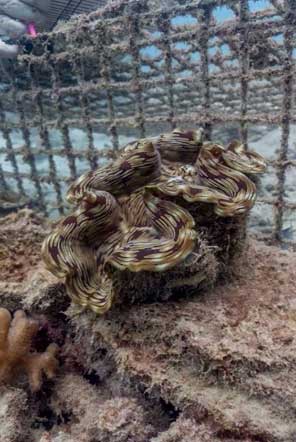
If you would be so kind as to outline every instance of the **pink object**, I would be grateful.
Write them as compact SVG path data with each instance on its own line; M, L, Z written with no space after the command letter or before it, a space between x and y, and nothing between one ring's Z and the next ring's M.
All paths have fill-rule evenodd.
M29 23L27 26L27 31L30 36L35 37L37 36L37 32L35 26L35 24L33 23Z

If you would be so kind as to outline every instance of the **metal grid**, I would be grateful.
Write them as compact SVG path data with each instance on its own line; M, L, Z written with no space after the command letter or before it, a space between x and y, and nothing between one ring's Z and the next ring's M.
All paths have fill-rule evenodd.
M277 154L269 160L269 177L274 177L271 191L261 191L256 225L260 225L272 208L272 219L264 235L275 241L285 242L286 222L294 224L296 205L293 192L287 196L287 176L294 175L296 163L290 129L296 123L293 84L295 73L295 44L296 0L266 0L264 9L254 9L252 0L200 1L176 0L161 2L145 0L111 2L106 8L73 19L54 31L24 42L25 52L17 61L3 67L0 100L0 130L3 134L0 155L0 184L3 188L14 187L22 195L30 198L46 213L65 213L63 195L66 185L88 168L95 168L114 156L114 152L130 138L152 135L178 126L187 127L203 126L209 138L222 139L238 134L248 144L250 134L263 126L266 132L281 128L281 138L277 146L271 145L270 149ZM218 13L223 8L227 15L221 20Z
M106 2L106 0L51 0L51 6L48 19L46 25L46 30L51 30L54 25L60 20L67 20L71 18L75 14L89 13L103 6Z

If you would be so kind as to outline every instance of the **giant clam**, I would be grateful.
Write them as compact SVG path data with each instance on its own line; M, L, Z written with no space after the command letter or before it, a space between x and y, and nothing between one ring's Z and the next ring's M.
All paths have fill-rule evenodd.
M230 233L228 227L241 226L246 215L254 204L256 197L256 186L249 176L263 172L265 168L265 160L256 153L246 150L241 142L233 142L226 148L219 144L203 141L201 130L184 131L177 129L170 133L137 141L123 148L118 158L111 164L86 173L74 182L68 190L67 200L76 207L71 214L61 220L44 242L42 249L43 259L48 269L59 278L64 278L67 291L73 301L84 308L88 308L99 314L106 312L111 306L113 301L131 286L140 291L144 280L158 274L167 274L169 278L155 277L155 284L148 283L150 293L156 290L167 290L171 287L196 286L202 281L210 278L205 258L211 247L223 252L226 246L219 244L212 227L219 226L219 237ZM194 266L183 264L191 260L195 262ZM135 276L140 272L144 273L140 279ZM222 220L235 220L231 223Z

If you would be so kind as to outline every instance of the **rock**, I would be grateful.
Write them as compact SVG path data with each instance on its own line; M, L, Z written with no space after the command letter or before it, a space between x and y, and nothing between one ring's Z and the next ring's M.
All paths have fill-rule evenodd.
M63 285L58 283L58 281L50 272L46 271L41 259L41 244L47 232L48 224L46 220L30 210L24 209L15 214L11 214L3 218L0 218L0 285L1 307L4 307L11 311L20 308L30 311L46 313L50 311L60 311L63 305L67 305L68 299L63 289Z
M57 434L53 435L48 432L44 432L39 440L39 442L76 442L69 434L59 431Z
M29 273L40 261L40 245L46 234L46 220L42 218L30 210L24 209L0 219L0 251L1 273L1 281L6 282L14 282L19 283L24 281Z
M44 388L39 397L29 396L22 390L6 390L0 397L4 427L6 439L0 442L19 442L35 440L39 442L129 441L140 442L225 442L242 441L295 442L296 436L295 412L296 376L295 364L296 346L295 336L296 320L295 288L296 284L296 254L252 240L247 251L232 259L232 265L226 269L215 288L205 288L199 293L185 290L178 296L158 302L138 298L138 303L132 304L128 298L102 317L86 312L78 313L73 306L69 307L63 286L44 271L37 258L19 280L8 274L6 264L0 270L8 279L0 284L0 304L13 309L24 308L38 318L44 317L37 350L43 352L48 342L53 340L63 346L60 357L61 369L57 380ZM34 256L41 242L35 229L42 231L28 216L26 220L14 219L25 238L30 238L32 246L27 249ZM3 224L8 245L13 235L21 245L22 237L10 223ZM14 255L18 253L19 247L14 243ZM28 417L31 412L34 426Z
M65 433L76 441L83 442L91 442L95 440L102 442L146 442L153 434L153 427L145 422L145 414L143 409L135 399L126 397L115 397L111 399L107 399L105 394L82 378L76 375L67 375L63 378L61 378L55 387L52 398L52 407L55 411L57 415L67 413L71 418L72 423L69 429L69 424L65 424ZM60 439L52 439L55 441Z
M195 421L205 423L208 415L212 426L217 426L221 434L226 433L234 439L238 437L279 442L294 442L296 433L295 413L296 409L294 398L296 393L295 366L296 342L294 338L296 325L295 295L296 277L296 254L253 242L244 261L236 266L234 279L202 295L173 302L127 306L96 319L89 313L72 319L76 339L89 353L85 360L86 366L91 358L93 364L96 354L102 344L112 355L123 378L134 384L143 385L150 395L171 404L178 411L192 410Z
M169 428L168 430L163 432L156 437L151 439L151 442L178 442L182 441L191 442L221 442L222 439L225 442L234 442L238 439L233 439L231 436L227 438L227 435L220 437L219 434L219 427L211 422L210 418L206 422L198 424L196 420L191 417L186 417L186 415L181 415ZM240 438L239 437L239 441L244 442L253 442L248 436Z
M30 434L29 427L30 429L30 420L28 412L28 400L26 392L21 389L17 389L7 388L2 386L0 390L0 442L23 442L27 441Z

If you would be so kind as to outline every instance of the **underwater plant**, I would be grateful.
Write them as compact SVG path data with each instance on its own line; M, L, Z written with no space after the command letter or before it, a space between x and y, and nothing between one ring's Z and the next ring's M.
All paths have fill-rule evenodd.
M256 185L247 175L263 172L265 168L265 161L260 155L246 150L241 142L233 142L226 149L221 145L203 141L202 130L183 131L176 129L171 133L152 138L142 139L129 144L120 153L119 157L111 164L86 173L71 185L67 194L67 200L76 206L74 212L62 219L43 243L42 255L47 268L59 278L64 278L67 292L75 303L99 313L104 313L111 307L114 297L120 292L115 275L116 271L136 273L141 272L166 272L184 262L193 251L197 255L203 255L203 249L196 214L202 211L205 204L212 207L211 216L215 218L240 218L250 210L256 200ZM211 225L211 218L206 223Z
M21 371L25 371L29 379L29 383L32 391L38 391L41 387L43 373L47 378L52 379L55 375L58 365L56 357L59 347L55 344L50 344L43 353L31 352L30 347L39 327L38 321L26 317L25 311L20 310L16 311L12 319L10 312L4 308L0 308L0 383L12 381L16 374Z

